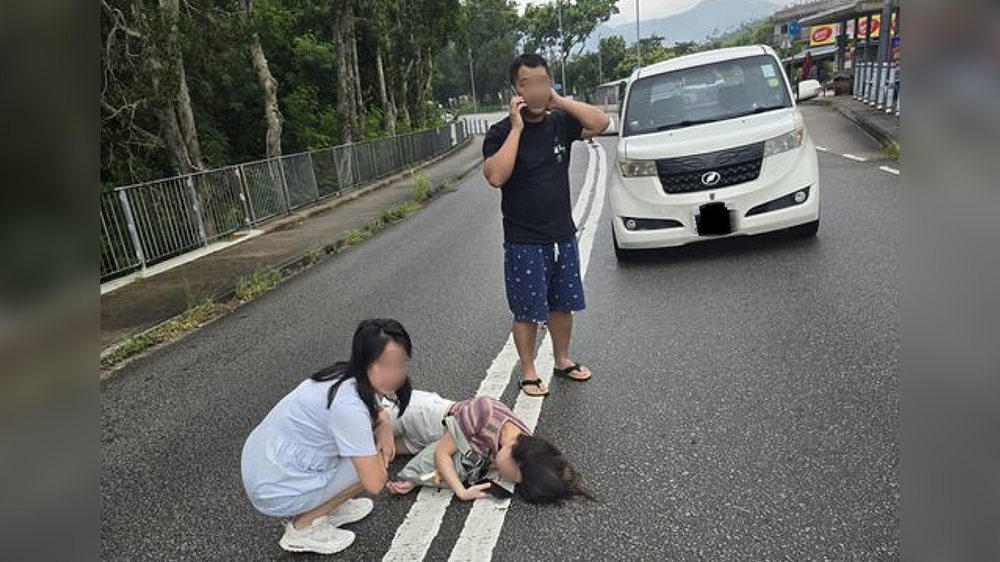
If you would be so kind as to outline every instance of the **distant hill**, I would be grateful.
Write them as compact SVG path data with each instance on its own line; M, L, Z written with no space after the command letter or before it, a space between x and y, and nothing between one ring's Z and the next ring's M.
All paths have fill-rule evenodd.
M709 36L722 34L738 27L743 23L769 16L778 10L778 6L765 0L706 0L689 10L669 17L640 21L640 31L642 36L658 35L663 37L666 45L688 41L702 42ZM598 38L620 34L629 44L634 43L636 34L635 22L612 26L600 25L587 41L583 51L595 51L598 44Z

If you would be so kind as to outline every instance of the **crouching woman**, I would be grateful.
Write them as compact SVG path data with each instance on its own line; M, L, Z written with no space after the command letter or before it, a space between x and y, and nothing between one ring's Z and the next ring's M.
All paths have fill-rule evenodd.
M279 545L286 551L330 554L345 550L355 539L354 533L339 527L366 517L373 509L372 499L354 497L365 492L376 494L386 485L388 464L395 455L394 437L387 411L381 407L382 397L394 394L401 410L405 412L411 389L408 377L408 365L412 350L410 338L403 326L390 318L361 321L353 337L350 359L319 371L303 382L278 402L248 437L243 448L241 462L243 484L252 505L264 515L288 519Z

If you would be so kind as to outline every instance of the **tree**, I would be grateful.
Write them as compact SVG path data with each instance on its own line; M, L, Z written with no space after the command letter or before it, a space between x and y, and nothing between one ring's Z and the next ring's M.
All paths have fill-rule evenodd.
M622 75L616 73L617 68L626 55L627 49L625 38L617 36L602 37L599 43L600 59L604 80L606 81L623 77Z
M266 122L265 153L268 158L279 157L282 153L281 146L282 120L277 93L277 83L272 74L253 21L252 6L251 0L239 0L240 14L249 51L263 94L264 117Z
M577 0L574 4L558 0L554 3L542 4L530 4L525 9L524 16L528 34L528 44L532 49L547 53L550 60L557 61L563 65L577 47L582 48L587 39L598 25L605 22L613 15L618 13L617 0ZM565 83L563 88L569 91Z
M198 136L184 64L184 58L181 48L179 0L159 0L159 41L154 41L150 61L153 68L153 87L158 99L162 132L171 164L178 174L185 174L204 169Z
M642 65L646 66L672 58L676 54L673 50L663 45L664 38L659 36L653 35L654 36L644 37L639 41L639 45L642 55ZM633 43L626 51L615 70L615 75L623 77L631 75L633 69L638 63L636 49Z
M438 62L440 77L436 84L435 93L440 100L456 99L472 94L471 78L475 79L475 90L480 101L488 100L495 103L498 99L497 94L506 90L508 84L507 73L508 64L516 55L517 44L522 35L521 22L517 10L517 4L511 0L465 0L461 3L456 19L456 28L453 41L440 53Z
M357 98L358 75L353 60L356 52L354 33L354 0L332 0L333 19L331 25L331 30L336 60L337 108L340 137L341 142L351 142L359 136L361 130L356 102Z
M440 123L436 98L442 84L468 88L467 55L456 68L442 66L457 50L460 17L467 12L476 16L476 34L464 40L476 56L475 64L487 91L503 87L497 59L510 60L518 37L518 12L512 0L466 0L476 8L468 11L458 0L181 0L101 0L102 70L101 97L101 184L110 187L199 171L203 169L397 133Z

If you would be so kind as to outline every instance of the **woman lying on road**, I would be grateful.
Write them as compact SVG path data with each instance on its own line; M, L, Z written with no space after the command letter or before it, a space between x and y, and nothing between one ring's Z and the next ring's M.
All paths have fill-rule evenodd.
M382 408L380 396L395 395L400 413L406 413L410 394L408 364L412 350L409 335L395 320L376 319L361 322L354 334L350 360L321 370L299 385L281 400L249 435L242 452L242 478L247 495L255 508L267 516L289 518L279 545L287 551L331 554L345 549L354 541L355 533L338 528L366 517L373 510L373 501L367 498L351 499L365 491L376 495L386 485L388 464L395 454L394 439L388 412Z
M503 479L516 483L515 492L527 502L556 504L578 496L593 498L582 486L578 475L559 450L545 440L533 436L525 424L503 402L484 396L458 402L447 400L434 393L413 391L407 406L397 418L394 406L390 407L397 450L416 455L386 487L393 493L406 494L418 485L450 487L458 498L469 501L495 493L504 496L491 483L483 481L487 469L493 464Z

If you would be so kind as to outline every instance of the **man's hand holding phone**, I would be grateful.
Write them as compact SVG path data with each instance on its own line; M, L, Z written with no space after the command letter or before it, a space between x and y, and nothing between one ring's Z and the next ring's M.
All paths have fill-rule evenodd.
M528 107L524 97L515 95L511 98L510 105L510 120L512 129L523 130L524 122L522 112Z

